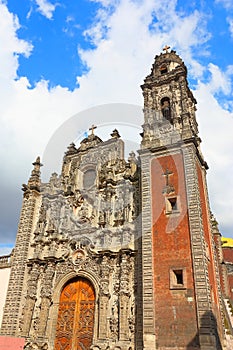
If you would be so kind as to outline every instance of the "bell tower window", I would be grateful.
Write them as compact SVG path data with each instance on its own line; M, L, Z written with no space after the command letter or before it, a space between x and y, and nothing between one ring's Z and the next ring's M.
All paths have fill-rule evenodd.
M171 113L170 103L170 99L168 97L164 97L161 101L161 108L164 119L165 117L168 121L172 122Z
M162 74L164 74L168 72L167 66L166 65L162 65L160 68L161 75Z

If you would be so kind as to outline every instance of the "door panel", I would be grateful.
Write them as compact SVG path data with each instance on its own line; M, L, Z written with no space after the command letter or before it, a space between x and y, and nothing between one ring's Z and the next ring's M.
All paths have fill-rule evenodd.
M90 281L83 278L78 278L70 281L64 288L61 294L60 298L56 334L55 345L54 350L89 350L92 344L94 323L95 296L94 289Z

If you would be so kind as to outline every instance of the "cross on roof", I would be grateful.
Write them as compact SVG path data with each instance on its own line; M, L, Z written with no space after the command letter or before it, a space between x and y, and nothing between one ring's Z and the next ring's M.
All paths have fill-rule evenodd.
M168 53L168 51L170 48L170 46L166 45L163 49L164 52L165 50L165 53Z
M92 135L94 135L94 129L98 128L96 127L98 126L92 125L91 128L88 129L90 130Z

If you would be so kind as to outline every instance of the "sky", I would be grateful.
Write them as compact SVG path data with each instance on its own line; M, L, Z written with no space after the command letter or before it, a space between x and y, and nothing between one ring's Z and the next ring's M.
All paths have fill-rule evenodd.
M39 154L43 158L47 146L58 129L63 127L73 116L82 119L82 111L90 109L91 118L95 118L95 107L108 104L128 104L143 106L143 101L140 86L145 78L150 72L154 57L162 52L162 48L167 44L181 56L188 69L188 80L197 102L197 120L202 141L201 148L209 167L207 176L211 209L216 216L222 236L233 237L233 156L233 98L233 59L233 2L229 0L184 1L166 0L0 0L0 162L2 170L0 174L1 197L0 206L0 254L7 254L14 245L22 200L21 184L26 183L32 168L32 163ZM77 137L89 130L87 124L77 129Z

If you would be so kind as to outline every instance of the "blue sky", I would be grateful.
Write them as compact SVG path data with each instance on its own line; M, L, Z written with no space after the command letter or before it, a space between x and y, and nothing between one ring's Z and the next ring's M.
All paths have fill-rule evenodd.
M8 1L8 7L12 12L17 14L21 27L18 32L19 37L28 41L34 46L29 59L22 56L19 59L19 63L18 76L27 76L32 87L42 79L48 80L50 87L60 85L73 90L77 85L76 80L76 76L84 73L87 68L83 63L77 53L77 46L84 48L91 48L91 42L86 40L83 33L91 24L98 10L97 4L85 0L54 2L54 11L43 12L42 7L39 7L35 1L23 1L23 7L21 2L14 1Z
M233 169L232 152L233 112L232 91L233 63L232 59L233 35L233 5L231 0L195 1L155 0L50 0L0 0L0 101L0 133L1 141L0 160L4 171L1 174L0 243L0 252L7 251L9 245L14 244L22 195L20 189L21 184L26 182L31 170L31 164L37 155L42 155L55 130L75 114L90 107L108 103L127 103L142 105L140 86L144 78L150 71L154 56L160 53L165 44L169 44L182 58L188 68L188 79L197 101L197 115L201 137L203 141L202 150L209 165L208 178L211 207L219 222L221 231L224 235L233 237L233 183L231 173Z

